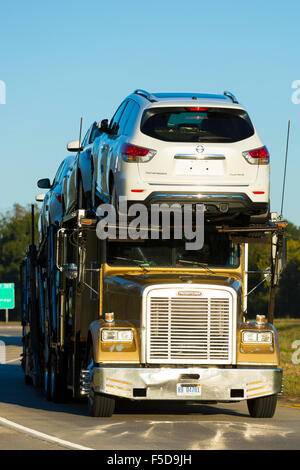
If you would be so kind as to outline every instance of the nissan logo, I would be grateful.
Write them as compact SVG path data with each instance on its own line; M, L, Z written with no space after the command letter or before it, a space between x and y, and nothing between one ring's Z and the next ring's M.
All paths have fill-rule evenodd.
M196 147L196 151L199 153L203 153L205 149L203 145L199 145Z

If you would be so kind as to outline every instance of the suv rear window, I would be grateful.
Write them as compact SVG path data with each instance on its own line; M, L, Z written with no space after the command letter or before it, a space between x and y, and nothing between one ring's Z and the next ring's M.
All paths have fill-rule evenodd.
M251 137L254 133L254 129L248 115L244 110L223 108L189 107L163 108L151 108L145 111L141 124L141 132L151 137L161 140L171 142L236 142Z

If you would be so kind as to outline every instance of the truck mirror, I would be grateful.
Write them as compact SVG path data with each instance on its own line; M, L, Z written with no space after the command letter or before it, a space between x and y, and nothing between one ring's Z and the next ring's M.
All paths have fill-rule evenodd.
M45 193L41 193L37 195L36 194L35 200L38 202L43 202L45 197Z
M39 188L44 189L50 189L51 187L51 183L49 179L50 178L45 178L38 180L37 185Z
M107 132L108 128L108 121L109 123L108 119L104 119L99 123L98 124L98 129L103 132Z
M67 150L71 152L77 152L82 150L81 144L79 140L72 140L74 141L70 141L67 145Z

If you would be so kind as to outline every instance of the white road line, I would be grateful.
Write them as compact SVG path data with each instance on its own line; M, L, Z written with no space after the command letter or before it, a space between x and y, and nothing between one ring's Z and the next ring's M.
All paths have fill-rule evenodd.
M94 450L94 449L86 447L52 436L32 429L18 424L4 418L0 417L0 424L15 430L21 432L49 442L55 443L68 448L78 450Z
M7 361L6 361L2 363L0 361L0 364L4 364L4 365L6 364L15 362L22 359L21 355L20 357Z

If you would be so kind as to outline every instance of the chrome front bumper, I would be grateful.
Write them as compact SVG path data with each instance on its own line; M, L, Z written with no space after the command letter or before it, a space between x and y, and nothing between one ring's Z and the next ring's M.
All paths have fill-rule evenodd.
M94 367L92 376L91 387L95 392L109 395L125 397L134 400L185 400L200 401L237 401L280 393L282 386L282 369L243 369L207 368L152 368ZM181 385L194 386L188 389ZM181 393L184 388L184 394Z

